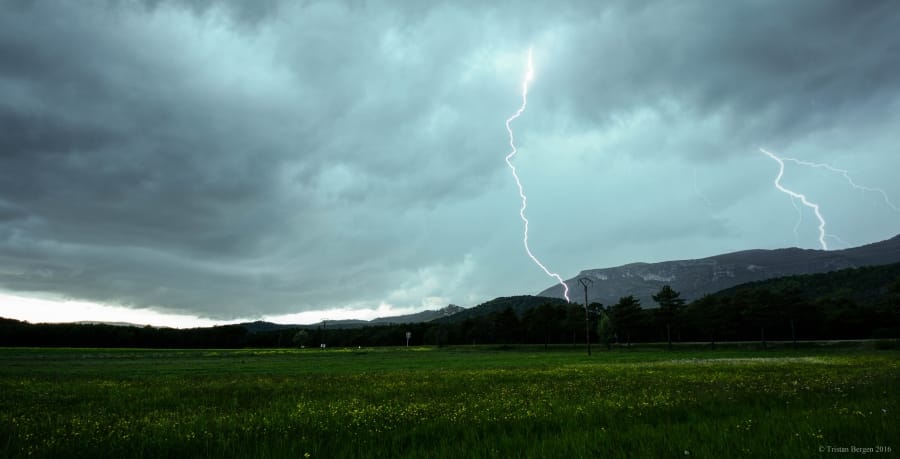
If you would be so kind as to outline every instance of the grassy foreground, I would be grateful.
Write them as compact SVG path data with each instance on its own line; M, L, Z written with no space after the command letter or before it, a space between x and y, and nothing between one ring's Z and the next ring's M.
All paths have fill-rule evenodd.
M592 358L571 350L463 348L357 350L174 350L0 349L0 457L534 457L830 457L839 448L870 448L877 457L900 456L900 354L897 350L815 349L755 351L743 350L620 350L596 352Z

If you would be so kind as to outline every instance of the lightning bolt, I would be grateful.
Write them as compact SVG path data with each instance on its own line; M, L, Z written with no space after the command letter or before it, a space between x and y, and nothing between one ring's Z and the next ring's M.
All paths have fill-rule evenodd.
M570 302L568 286L559 274L550 271L532 252L529 246L528 237L529 221L525 215L525 211L527 207L527 198L524 192L523 186L517 173L516 169L511 160L518 152L515 142L511 124L515 120L520 117L525 110L527 105L527 98L529 83L533 80L534 72L532 53L532 48L528 49L527 69L522 84L522 103L518 110L511 116L506 121L505 125L508 132L511 151L505 158L506 162L510 169L517 186L522 203L520 209L519 214L524 224L524 234L523 241L524 247L528 255L536 265L542 269L549 276L555 278L564 289L564 296L567 302Z
M779 164L779 171L774 181L775 188L788 195L793 199L798 199L803 205L812 209L819 222L818 228L819 232L819 243L823 250L828 250L828 246L826 240L826 234L825 230L826 222L821 213L818 205L809 201L806 196L786 188L781 183L785 168L784 159L760 147L759 151L768 156Z
M784 161L792 162L796 164L814 168L823 168L829 171L837 173L842 175L852 188L865 192L873 192L881 195L886 205L896 212L900 212L900 209L891 202L887 194L884 190L877 188L872 188L860 185L855 182L849 174L849 171L844 169L840 169L824 163L816 163L788 157L780 158Z

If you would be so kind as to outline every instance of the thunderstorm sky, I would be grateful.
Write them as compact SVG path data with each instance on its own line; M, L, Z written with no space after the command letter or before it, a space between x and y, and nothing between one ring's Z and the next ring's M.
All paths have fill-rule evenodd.
M749 248L819 247L817 221L808 208L797 211L790 198L773 187L779 165L759 150L847 169L857 184L880 189L900 204L900 3L892 1L649 1L521 2L213 1L0 1L0 316L32 321L115 320L183 326L258 318L289 322L345 317L369 318L457 304L471 306L498 296L537 293L555 282L529 261L522 245L518 194L503 157L509 152L504 122L518 107L528 47L533 47L535 70L526 112L513 123L520 151L514 160L529 198L532 251L551 269L570 279L581 270L644 261L696 258ZM781 183L819 204L827 225L829 248L839 249L886 239L900 232L900 215L880 194L852 189L839 173L788 163Z

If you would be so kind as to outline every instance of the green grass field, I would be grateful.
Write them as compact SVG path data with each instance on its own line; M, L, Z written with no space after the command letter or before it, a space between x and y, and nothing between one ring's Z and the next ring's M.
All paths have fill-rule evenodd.
M589 358L579 350L530 348L512 349L462 347L352 350L201 350L0 349L0 457L410 457L831 457L828 448L872 448L876 457L896 456L900 450L900 351L854 347L833 349L719 350L678 349L671 351L643 348L597 351Z

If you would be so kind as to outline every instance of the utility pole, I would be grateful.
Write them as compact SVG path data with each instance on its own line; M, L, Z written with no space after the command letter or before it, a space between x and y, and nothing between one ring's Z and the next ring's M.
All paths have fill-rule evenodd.
M584 305L585 309L585 322L586 344L588 356L591 356L590 335L590 324L588 302L588 286L593 283L591 279L586 277L583 277L578 280L584 288L585 297L585 301Z

